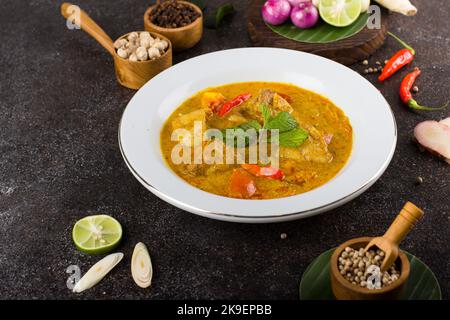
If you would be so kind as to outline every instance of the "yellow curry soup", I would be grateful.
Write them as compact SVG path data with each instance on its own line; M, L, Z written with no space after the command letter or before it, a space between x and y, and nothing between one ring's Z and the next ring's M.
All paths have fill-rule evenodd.
M330 181L345 165L351 154L353 137L351 124L343 111L323 96L290 84L266 82L246 82L229 84L200 91L181 104L170 116L165 123L161 132L161 149L168 166L180 177L189 184L207 192L227 197L251 199L269 199L286 197L310 191ZM271 168L264 164L249 165L233 164L182 163L176 164L171 160L174 147L181 141L172 141L172 133L180 127L192 132L194 121L200 122L204 129L214 129L247 128L250 123L252 127L275 126L281 123L295 128L285 132L280 131L279 168ZM239 102L229 110L230 102Z

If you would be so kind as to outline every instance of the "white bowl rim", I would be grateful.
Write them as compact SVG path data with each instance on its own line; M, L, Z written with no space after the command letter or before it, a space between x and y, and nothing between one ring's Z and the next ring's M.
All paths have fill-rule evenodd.
M261 215L246 215L230 212L216 212L209 210L205 210L180 201L175 197L161 191L150 182L145 179L132 164L126 154L122 142L121 129L122 131L124 117L128 107L142 88L133 97L125 108L121 117L118 129L118 140L121 153L127 166L137 180L145 187L158 197L182 209L198 215L220 220L240 222L272 222L285 221L309 217L335 208L348 202L360 195L377 181L387 168L395 152L397 140L397 126L393 111L383 95L369 81L353 70L327 58L312 54L288 49L260 47L252 47L250 48L239 48L222 50L208 53L197 56L179 63L168 69L168 70L175 69L181 65L189 61L193 62L208 56L219 55L228 52L267 50L281 52L294 52L299 55L312 56L316 59L326 61L334 64L353 72L355 76L364 80L368 86L377 91L388 108L393 128L393 139L388 153L384 161L373 175L350 193L336 200L314 208L312 209L286 213ZM220 196L190 186L203 193L206 197L210 196L227 200L236 200L232 198ZM290 198L301 196L302 194L289 197L263 200L238 200L248 202L279 201ZM146 84L143 88L148 86L154 81L160 78L167 70L155 77ZM310 192L327 185L328 182L323 185L308 192ZM267 81L265 80L255 79L254 81ZM176 175L173 171L169 168L172 174ZM173 111L178 106L174 106Z

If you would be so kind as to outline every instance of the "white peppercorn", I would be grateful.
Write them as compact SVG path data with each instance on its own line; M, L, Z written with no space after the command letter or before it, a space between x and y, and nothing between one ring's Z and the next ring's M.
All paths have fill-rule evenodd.
M374 271L380 268L385 254L382 250L368 250L367 252L362 248L356 250L346 247L338 258L338 265L339 273L350 282L357 285L371 289L378 289L389 285L399 279L400 275L395 266L391 266L389 270L380 275L380 281L374 284L372 275Z

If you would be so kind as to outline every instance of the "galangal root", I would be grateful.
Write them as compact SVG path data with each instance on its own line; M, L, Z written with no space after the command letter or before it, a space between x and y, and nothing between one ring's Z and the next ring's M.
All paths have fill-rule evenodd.
M440 121L433 121L431 120L422 122L417 125L414 130L414 138L423 148L445 160L446 162L450 164L450 117Z

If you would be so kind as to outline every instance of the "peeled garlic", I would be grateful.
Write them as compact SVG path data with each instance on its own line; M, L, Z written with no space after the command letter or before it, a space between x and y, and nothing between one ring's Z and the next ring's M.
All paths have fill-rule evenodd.
M153 39L150 33L146 31L140 33L140 38L143 39Z
M123 258L123 253L115 253L107 256L102 259L92 266L76 284L73 289L73 292L79 293L90 288L94 286L104 278Z
M119 48L117 51L118 56L125 59L128 58L128 50L123 48Z
M152 47L148 49L148 55L149 59L155 59L161 56L160 50L155 47Z
M168 44L166 40L156 40L154 44L153 43L153 47L154 47L160 50L160 52L164 52L164 51L168 46Z
M139 38L139 34L136 32L132 32L127 36L129 37L127 37L129 41L134 42Z
M138 59L135 53L133 53L129 56L129 60L134 62L138 61Z
M131 264L131 270L132 276L135 282L139 287L146 288L150 286L153 274L153 271L150 257L148 251L146 247L142 242L137 243L133 252Z
M117 50L118 49L127 45L128 43L129 42L125 39L119 39L114 42L114 46Z
M147 50L146 48L141 46L137 48L135 53L137 57L138 60L142 61L147 60L148 56Z
M152 39L148 38L141 38L140 41L140 46L141 46L147 49L152 45Z

